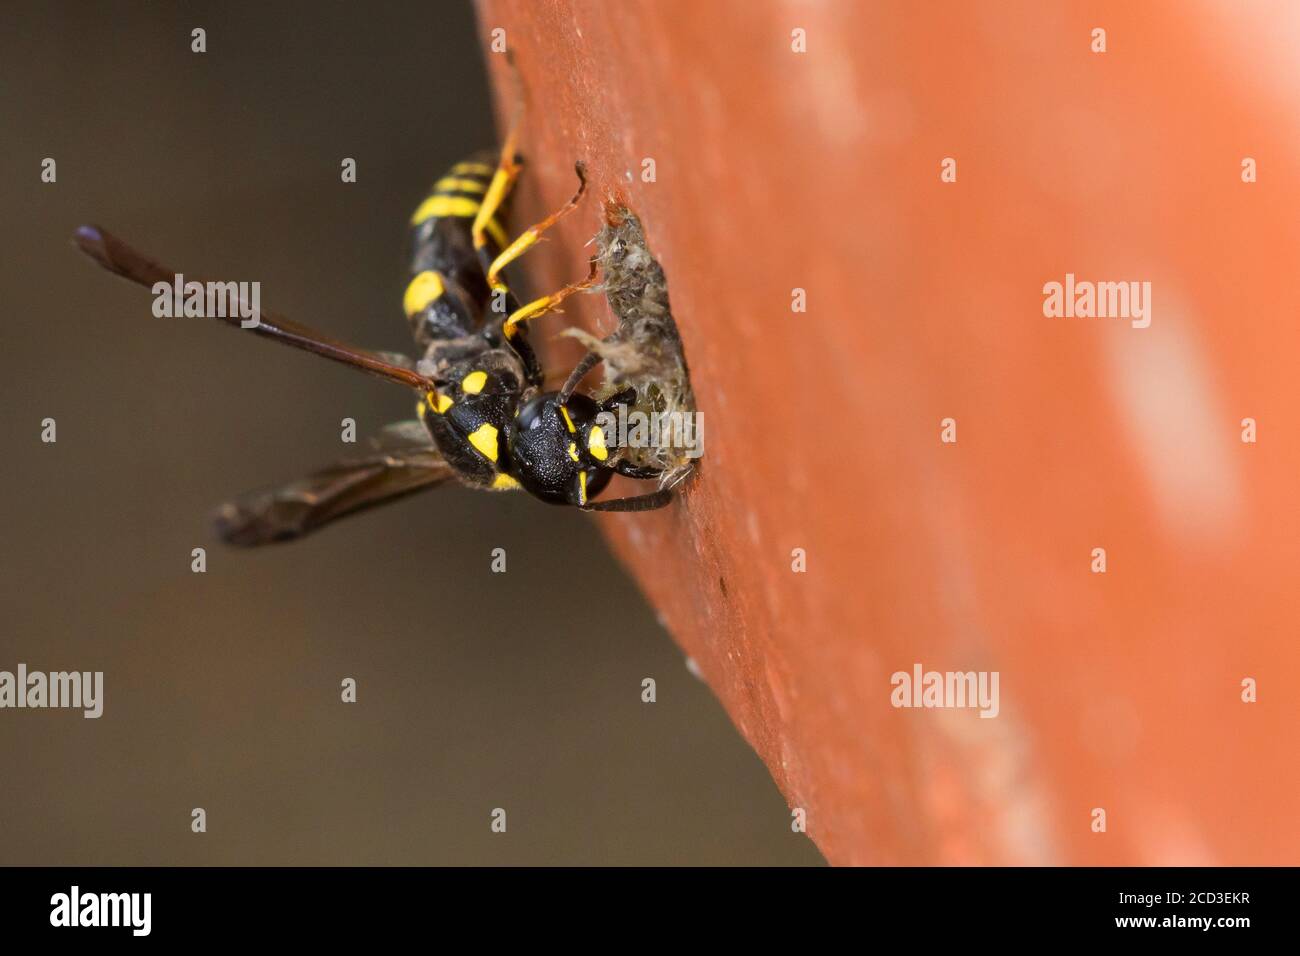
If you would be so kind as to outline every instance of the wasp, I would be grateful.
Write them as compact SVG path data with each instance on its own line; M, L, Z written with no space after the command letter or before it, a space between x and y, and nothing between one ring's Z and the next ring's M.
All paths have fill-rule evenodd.
M671 487L613 500L595 501L615 473L638 479L663 479L662 471L625 461L597 420L635 401L635 389L626 389L598 402L577 388L601 358L589 351L558 391L545 391L543 370L528 340L528 323L596 284L598 261L593 257L587 278L539 298L520 303L502 271L536 243L549 228L578 206L586 188L585 167L577 163L578 190L566 205L509 242L502 222L524 161L517 149L516 121L499 154L481 153L451 167L417 208L410 221L411 275L402 300L420 359L361 349L264 310L248 331L413 389L418 395L417 420L387 426L378 437L374 455L342 461L285 486L246 495L221 507L216 514L217 533L230 544L249 546L297 538L348 514L452 481L487 491L523 490L545 502L593 511L642 511L666 506L674 496ZM107 270L143 285L170 284L176 275L101 228L83 225L73 237L78 247ZM239 318L213 316L234 326Z

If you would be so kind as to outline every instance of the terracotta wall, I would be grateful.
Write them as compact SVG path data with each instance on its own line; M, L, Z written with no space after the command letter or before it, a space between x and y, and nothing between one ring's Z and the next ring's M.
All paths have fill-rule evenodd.
M503 27L528 91L520 220L557 206L572 192L574 159L588 162L596 195L530 263L539 286L580 276L603 196L623 199L639 213L666 272L706 428L705 465L681 505L655 513L597 519L770 771L832 863L1144 864L1297 862L1297 507L1297 295L1300 171L1294 6L1180 4L611 2L480 0L481 36ZM924 668L999 672L1000 713L891 707L891 674ZM1149 328L1122 318L1045 317L1044 283L1079 280L1151 282ZM597 297L565 313L590 328L613 328ZM503 57L487 55L500 94L510 90ZM1257 420L1258 441L1242 442L1242 418ZM1241 701L1243 679L1258 681L1258 702ZM1257 160L1257 183L1242 182L1243 158ZM551 317L534 334L549 339L566 321ZM956 420L956 443L941 442L942 419ZM941 181L943 158L956 159L956 182ZM1093 573L1093 548L1106 549L1106 573ZM793 289L806 290L807 312L792 312ZM806 53L792 51L793 29L806 30ZM792 571L794 548L806 550L807 572ZM1093 832L1094 807L1107 811L1106 832ZM1106 52L1094 52L1093 28L1106 30ZM654 159L655 182L642 181L643 159Z

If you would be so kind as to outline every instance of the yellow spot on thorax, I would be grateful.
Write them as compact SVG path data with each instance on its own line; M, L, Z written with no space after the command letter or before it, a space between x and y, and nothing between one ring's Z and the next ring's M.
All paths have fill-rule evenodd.
M487 380L487 375L485 371L478 370L470 373L463 378L461 385L462 391L468 394L479 394L482 390Z
M584 506L587 502L587 475L585 471L580 471L578 475L579 479L579 504Z
M442 296L445 291L445 285L442 277L438 272L425 270L417 274L408 285L403 298L403 306L405 313L409 318L424 310L427 306Z
M571 433L576 432L576 429L565 406L561 405L559 407L566 424L567 429Z
M521 487L519 482L513 476L503 473L498 473L494 478L491 487L494 490L515 490Z
M600 426L594 425L591 429L587 440L588 450L593 457L600 461L605 461L608 457L608 452L603 431Z
M576 443L571 442L568 447L568 453L572 460L575 462L579 461L579 456Z
M467 437L472 446L487 458L495 463L498 459L498 429L490 423L485 423Z

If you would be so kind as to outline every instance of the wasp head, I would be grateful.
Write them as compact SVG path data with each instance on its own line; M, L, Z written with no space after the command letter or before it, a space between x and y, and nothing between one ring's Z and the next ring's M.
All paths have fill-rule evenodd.
M514 475L528 492L550 503L584 506L605 487L613 473L604 432L597 419L603 408L582 394L573 394L561 405L558 391L538 394L520 406L509 430L510 458Z

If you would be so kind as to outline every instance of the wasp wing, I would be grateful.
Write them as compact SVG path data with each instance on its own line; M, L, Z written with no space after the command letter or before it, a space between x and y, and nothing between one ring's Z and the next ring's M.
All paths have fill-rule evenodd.
M434 447L426 432L419 435L410 422L386 428L375 443L379 448L375 455L338 462L286 486L254 492L220 506L215 516L216 531L224 541L235 546L256 546L299 538L337 519L452 480L456 474Z
M376 452L403 453L425 450L436 452L436 448L428 431L422 422L415 419L388 424L382 428L377 436L370 440Z

